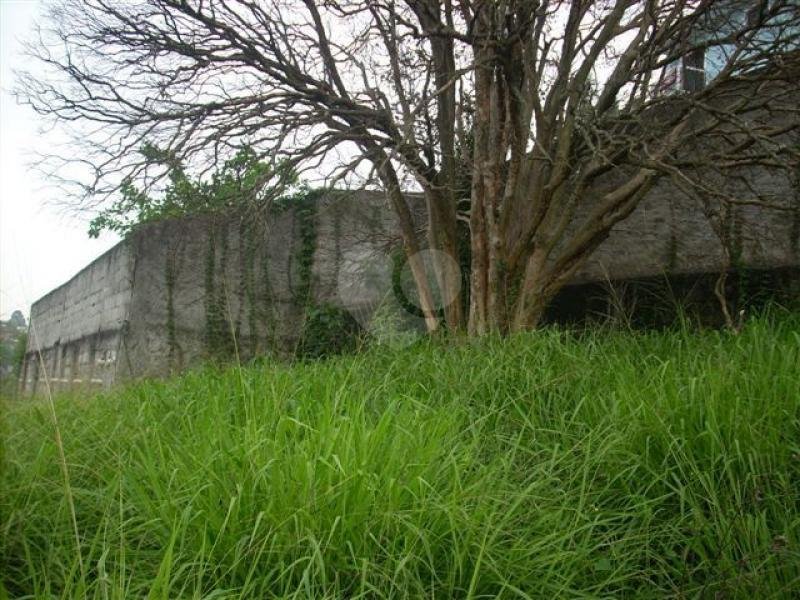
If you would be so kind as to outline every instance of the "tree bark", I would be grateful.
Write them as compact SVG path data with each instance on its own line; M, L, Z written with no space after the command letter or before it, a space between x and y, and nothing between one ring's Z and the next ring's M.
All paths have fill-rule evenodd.
M438 0L409 2L421 24L430 37L430 44L434 70L434 81L436 89L436 125L439 137L440 168L431 181L422 181L425 192L429 221L428 234L430 247L443 254L433 254L434 268L448 328L456 330L465 326L461 297L462 280L458 258L457 217L455 191L456 183L455 140L456 100L456 72L454 52L454 40L450 37L435 34L435 29L444 23L452 26L453 21L451 1L447 0L443 7ZM444 7L444 20L442 13Z
M490 93L492 74L489 50L483 48L476 51L475 92L476 101L474 127L474 143L472 163L472 181L470 215L471 261L470 294L470 309L468 330L471 335L483 335L491 330L491 321L489 292L490 288L489 271L490 256L487 217L486 205L488 192L486 185L488 179L485 172L487 168L489 148Z
M417 291L427 330L431 333L439 328L439 321L432 291L430 287L427 271L422 257L412 213L408 206L406 198L402 192L397 175L388 158L381 150L371 147L370 151L382 182L388 199L397 216L405 254Z

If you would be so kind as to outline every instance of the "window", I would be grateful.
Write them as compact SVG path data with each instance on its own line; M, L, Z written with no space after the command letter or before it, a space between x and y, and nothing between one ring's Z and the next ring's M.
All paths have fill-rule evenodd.
M690 92L699 91L705 87L705 49L701 48L692 51L684 57L683 64L683 89Z
M669 94L679 90L679 70L677 65L673 64L666 67L659 82L656 84L655 91L657 95Z

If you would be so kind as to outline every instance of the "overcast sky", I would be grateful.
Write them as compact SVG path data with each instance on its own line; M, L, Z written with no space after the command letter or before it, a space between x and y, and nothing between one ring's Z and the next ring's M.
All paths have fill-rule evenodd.
M97 241L87 237L87 221L67 216L55 205L59 195L37 171L29 167L36 150L47 146L48 135L40 131L41 119L27 107L17 105L11 93L14 82L13 71L24 63L20 41L30 36L31 28L41 8L40 0L0 0L0 318L6 319L17 308L27 316L32 302L71 277L84 266L116 243L116 237L107 234Z

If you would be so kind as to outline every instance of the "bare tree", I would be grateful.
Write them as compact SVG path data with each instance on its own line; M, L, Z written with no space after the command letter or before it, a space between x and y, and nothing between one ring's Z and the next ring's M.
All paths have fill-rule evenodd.
M157 144L199 170L246 143L270 159L287 161L299 168L326 169L333 181L366 166L379 180L395 212L429 329L439 327L434 288L447 300L443 318L449 328L467 327L471 334L535 328L548 302L661 177L670 177L691 189L704 169L736 169L748 164L787 169L798 157L792 135L798 126L797 89L800 10L794 0L356 0L344 1L236 0L63 0L53 5L31 53L48 67L48 75L22 74L19 95L40 113L68 122L97 125L83 137L82 159L91 169L83 201L102 199L117 188L120 177L152 179L147 162L138 162L134 150L145 142ZM425 193L427 240L418 239L408 199L403 193L410 180ZM469 219L469 290L461 290L459 218ZM438 251L431 278L418 254L425 245ZM716 74L706 82L702 66L711 56ZM676 75L686 81L677 91L671 81ZM458 207L469 205L468 218Z

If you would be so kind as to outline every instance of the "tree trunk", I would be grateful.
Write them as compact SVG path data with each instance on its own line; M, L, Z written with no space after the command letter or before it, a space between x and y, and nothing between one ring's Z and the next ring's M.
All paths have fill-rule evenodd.
M431 248L438 252L432 253L433 266L439 290L439 296L444 312L445 322L450 330L457 330L463 327L464 323L461 295L462 280L459 261L456 234L456 213L452 190L447 193L440 193L433 190L426 190L426 197L429 221L428 226L429 243Z
M439 328L439 320L425 265L422 259L413 218L405 197L402 192L397 175L388 159L382 151L375 148L370 148L374 164L378 167L378 172L386 191L387 197L397 216L405 253L418 294L421 309L423 313L427 331L432 332Z
M436 88L436 124L439 135L440 169L432 181L423 182L428 210L429 226L428 231L430 248L442 253L433 253L434 269L448 329L456 330L465 326L461 297L462 279L460 269L457 236L457 216L455 195L456 177L455 150L455 129L456 109L454 40L450 37L433 35L430 40L434 69L434 80ZM452 26L452 7L449 1L442 3L437 0L429 0L422 2L412 2L412 8L428 32L434 31L442 22L442 10L444 7L444 21Z
M475 96L476 100L474 126L474 139L470 217L471 259L469 333L474 336L489 333L491 326L489 292L489 266L490 258L486 203L487 190L485 170L487 166L489 149L488 130L490 107L489 93L492 76L488 50L481 48L476 54L475 87Z
M511 331L516 332L535 328L539 324L548 303L554 292L545 272L546 260L546 253L540 248L535 248L527 263L525 272L516 301Z

